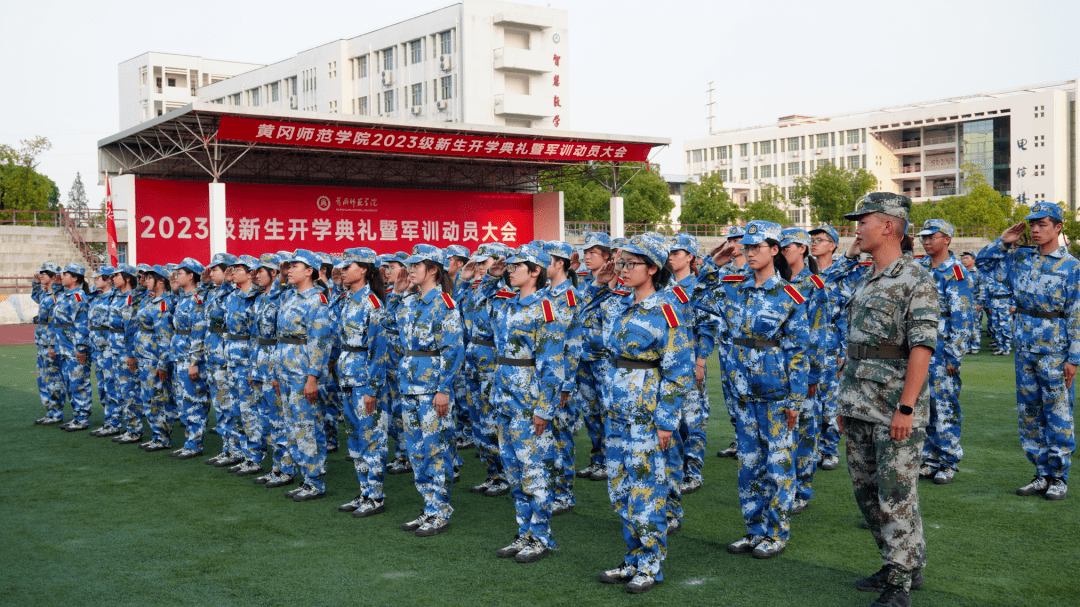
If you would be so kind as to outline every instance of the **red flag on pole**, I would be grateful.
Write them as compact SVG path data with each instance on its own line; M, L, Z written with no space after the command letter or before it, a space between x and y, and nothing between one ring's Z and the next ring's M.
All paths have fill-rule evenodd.
M106 207L107 248L111 266L115 267L118 263L118 252L116 227L114 217L113 202L111 194L111 188L110 181L107 176L106 183L107 188Z

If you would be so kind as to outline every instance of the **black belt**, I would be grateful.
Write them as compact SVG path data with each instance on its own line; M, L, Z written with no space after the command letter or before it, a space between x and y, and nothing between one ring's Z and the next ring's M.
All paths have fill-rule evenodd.
M1038 318L1048 319L1061 318L1065 318L1065 312L1046 312L1027 309L1026 308L1016 307L1016 313L1022 314Z
M112 333L117 334L123 334L125 333L125 329L115 329L111 328L108 330Z
M397 330L392 330L388 329L385 331L387 334L394 335L399 335L399 331Z
M192 330L185 330L175 329L174 332L177 335L190 335L192 334Z
M278 341L278 339L257 337L256 340L258 345L275 345Z
M36 315L36 316L32 318L31 323L37 325L44 324L48 324L47 322L43 322L39 320L39 316Z
M216 333L220 334L222 333L226 333L227 329L224 327L212 327L208 329L212 333Z
M404 356L419 357L435 357L439 355L439 350L414 350L408 349L404 351Z
M847 353L850 358L854 360L869 359L907 359L910 353L907 347L890 345L880 346L873 346L854 344L849 344L847 348Z
M492 340L479 339L475 339L471 342L480 346L492 347L493 349L495 346L495 342Z
M502 365L520 367L536 367L536 358L516 359L499 356L497 358L497 364Z
M250 335L246 335L226 334L226 339L228 340L239 341L250 340L251 336Z
M149 329L147 329L140 327L139 330L140 332L153 334L155 332L153 328Z
M614 361L614 366L617 368L634 369L660 369L660 359L647 361L639 360L634 360L622 358L619 358Z
M367 352L369 348L365 347L360 347L348 346L342 345L341 350L347 352Z
M65 323L57 323L53 326L59 328L73 328L74 326L73 324Z
M284 337L277 340L278 344L305 345L309 342L306 337L290 338L286 338Z
M756 348L779 347L780 343L779 340L753 339L744 338L733 338L733 344L751 348Z
M1004 295L991 295L991 298L998 299L1002 299L1011 298L1012 296L1011 294L1008 294Z
M111 329L107 326L103 326L99 325L100 326L94 326L93 325L92 330L97 331L102 331L100 332L108 331Z
M950 311L947 311L943 312L939 312L939 316L945 318L949 318L951 317L951 313Z

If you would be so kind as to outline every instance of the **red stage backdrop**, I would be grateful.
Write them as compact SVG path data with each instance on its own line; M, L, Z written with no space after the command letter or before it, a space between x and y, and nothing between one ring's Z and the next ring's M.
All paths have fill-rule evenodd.
M484 242L501 242L513 247L533 240L532 195L527 194L270 185L268 184L226 184L227 252L252 255L301 248L338 255L345 249L365 245L378 253L409 252L414 244L427 243L442 247L461 243L473 251ZM200 182L136 179L136 255L139 263L163 264L191 256L206 264L209 260L208 183Z

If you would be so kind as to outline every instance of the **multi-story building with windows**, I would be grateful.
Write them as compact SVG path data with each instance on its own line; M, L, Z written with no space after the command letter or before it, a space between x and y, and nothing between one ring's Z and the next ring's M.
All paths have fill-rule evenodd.
M744 203L756 200L767 185L775 186L788 206L791 223L805 225L811 220L805 201L789 199L797 176L809 174L827 163L852 169L864 168L878 178L880 190L906 194L915 202L936 200L963 192L964 166L970 164L997 190L1027 204L1041 201L1062 202L1075 211L1077 202L1077 79L1053 83L823 117L795 115L781 118L774 124L715 132L708 137L685 142L685 174L700 176L718 173L735 201Z
M194 57L148 53L120 64L121 130L195 101L287 111L334 113L531 128L558 128L566 119L569 104L568 85L569 59L568 12L496 0L465 0L457 4L346 40L338 40L301 52L286 60L265 66L211 62ZM168 78L168 74L185 74L184 83L177 80L175 88L187 96L151 98L141 75L151 73ZM183 58L215 64L195 77Z

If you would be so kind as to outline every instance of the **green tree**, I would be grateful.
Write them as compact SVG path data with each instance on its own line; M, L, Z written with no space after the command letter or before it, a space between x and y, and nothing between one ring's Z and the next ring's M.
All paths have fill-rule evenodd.
M74 211L77 213L85 213L88 209L88 201L84 185L81 179L81 173L78 172L69 192L66 207L70 211Z
M45 137L37 137L33 139L20 141L22 147L18 149L0 143L0 210L38 210L55 209L59 202L59 190L54 182L36 171L40 155L51 148L51 143Z
M541 174L540 181L542 185L549 186L555 191L564 191L565 215L567 221L582 221L605 222L610 220L610 199L612 195L608 188L615 182L614 175L615 170L613 163L595 163L566 174L556 172ZM637 166L624 164L619 165L618 194L624 198L624 223L654 223L667 222L675 203L671 200L667 184L660 175L658 165L650 165L645 169L639 170Z
M913 205L910 219L916 225L920 225L929 219L943 219L958 227L988 227L991 237L999 234L1012 224L1020 222L1027 212L1027 208L1023 205L1016 204L1013 199L994 190L986 180L984 175L969 164L965 164L962 168L964 173L964 194L947 197L937 201L930 201Z
M865 194L875 190L878 186L877 178L864 169L851 170L831 163L825 163L810 174L796 176L794 185L791 189L791 196L793 200L807 199L811 212L813 224L823 223L842 224L847 221L842 215L853 210L856 201Z
M691 183L686 184L683 189L681 213L678 220L681 224L717 224L724 225L732 223L740 216L740 210L723 186L723 182L718 173L714 173L701 179L701 184Z
M772 184L760 184L757 200L748 204L741 214L742 218L746 221L759 220L769 221L783 225L788 222L788 215L780 206L782 199L778 187Z

